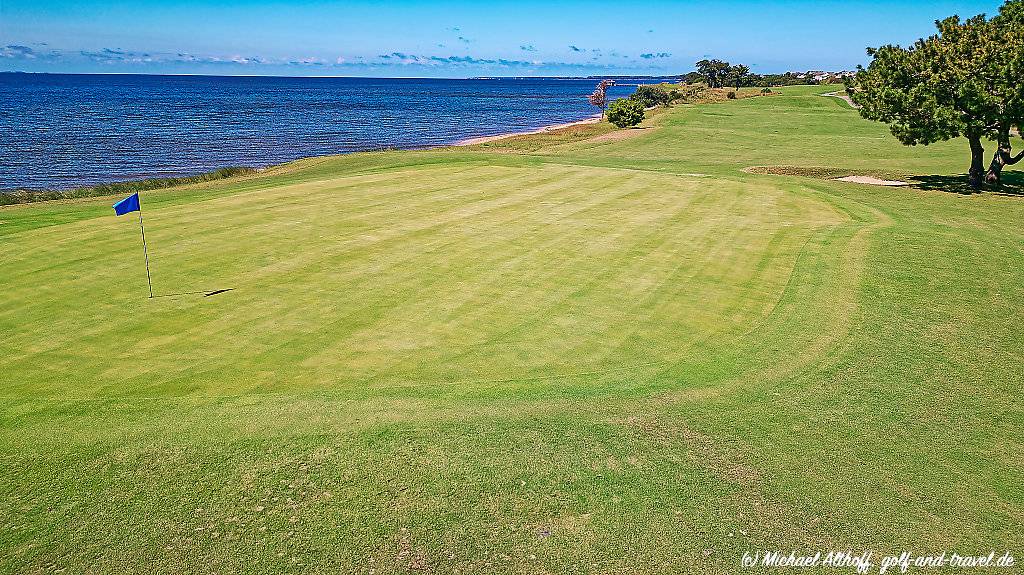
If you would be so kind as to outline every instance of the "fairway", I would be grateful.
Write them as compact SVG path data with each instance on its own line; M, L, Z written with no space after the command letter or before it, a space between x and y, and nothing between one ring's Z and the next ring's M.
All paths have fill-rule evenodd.
M156 297L149 300L137 220L113 215L108 197L0 208L0 463L0 572L319 573L734 573L745 550L1013 554L1024 562L1024 323L1024 198L1011 195L963 195L930 187L885 188L816 178L748 173L752 166L790 166L898 176L957 176L970 158L963 140L909 149L819 87L792 87L771 96L659 110L638 131L610 138L595 125L459 148L371 153L302 160L251 176L141 194Z

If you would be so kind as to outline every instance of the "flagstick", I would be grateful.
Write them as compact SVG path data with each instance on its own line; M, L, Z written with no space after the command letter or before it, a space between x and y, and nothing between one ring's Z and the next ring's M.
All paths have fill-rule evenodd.
M149 298L154 298L150 271L148 257L148 250L145 237L141 204L141 196L139 202L139 219L142 236L146 266L149 289Z

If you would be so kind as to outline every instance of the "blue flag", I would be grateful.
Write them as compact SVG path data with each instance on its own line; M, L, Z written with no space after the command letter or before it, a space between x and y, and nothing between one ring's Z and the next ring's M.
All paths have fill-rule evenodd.
M136 193L120 201L113 205L114 211L117 216L140 210L140 202L138 193Z

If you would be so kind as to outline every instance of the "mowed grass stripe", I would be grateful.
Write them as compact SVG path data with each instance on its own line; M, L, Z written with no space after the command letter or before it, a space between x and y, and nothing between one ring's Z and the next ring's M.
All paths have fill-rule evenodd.
M291 247L294 253L301 254L302 257L296 258L301 261L305 258L311 257L316 258L320 257L315 250L304 250L301 245L293 245ZM114 315L111 319L113 322L124 321L138 325L140 322L151 321L151 319L145 318L126 318ZM137 262L124 262L123 265L125 273L133 274L138 272ZM97 331L107 331L111 328L108 323L98 323ZM118 302L102 302L107 304L112 309L116 309L118 305L123 305ZM111 282L111 289L124 287L116 282L115 282ZM77 333L76 330L65 330L63 333L70 335ZM122 299L126 296L131 297L130 293L126 294L120 294ZM106 259L102 254L96 257L100 260ZM236 223L241 226L245 225L244 221ZM174 313L180 313L180 309L176 308ZM32 298L39 294L26 296ZM34 351L42 351L39 347Z

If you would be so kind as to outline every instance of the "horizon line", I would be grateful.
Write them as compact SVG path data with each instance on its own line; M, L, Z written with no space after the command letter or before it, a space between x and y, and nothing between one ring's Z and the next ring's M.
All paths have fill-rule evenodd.
M658 78L667 78L683 76L692 72L685 72L666 74L599 74L583 76L573 75L510 75L506 76L496 75L470 76L371 76L349 75L295 75L273 74L215 74L205 73L145 72L61 72L10 70L0 70L0 74L70 75L122 75L155 76L191 76L214 77L266 77L289 78L342 78L365 79L369 78L378 79L515 79L526 78L587 79L601 77Z
M278 78L336 78L359 79L409 79L464 80L497 79L582 79L607 78L677 78L694 72L696 70L667 74L593 74L584 76L574 75L516 75L502 76L498 75L472 76L371 76L349 75L294 75L272 74L220 74L198 73L176 73L170 72L158 73L136 72L56 72L42 71L0 70L0 74L68 75L150 76L181 77L208 77L231 78L235 77ZM782 72L766 72L757 75L781 75L793 73L806 73L813 69L807 71L789 70ZM833 73L833 71L821 69L825 73ZM850 71L845 69L838 72Z

